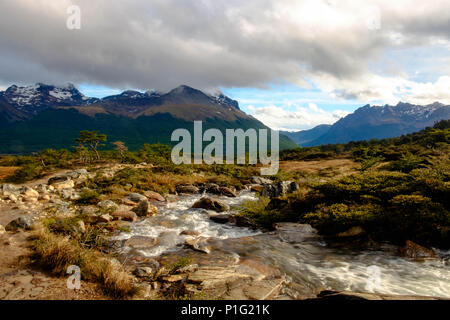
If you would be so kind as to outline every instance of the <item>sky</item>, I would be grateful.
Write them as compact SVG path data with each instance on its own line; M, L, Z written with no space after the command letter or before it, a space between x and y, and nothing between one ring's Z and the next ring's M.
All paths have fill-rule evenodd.
M437 101L450 105L450 0L423 1L413 0L245 0L95 0L0 0L0 90L14 84L29 85L38 82L53 84L73 83L87 96L103 97L126 89L167 91L183 83L211 93L220 91L239 101L241 108L274 129L303 130L325 123L330 124L363 105L396 104L401 101L424 105Z

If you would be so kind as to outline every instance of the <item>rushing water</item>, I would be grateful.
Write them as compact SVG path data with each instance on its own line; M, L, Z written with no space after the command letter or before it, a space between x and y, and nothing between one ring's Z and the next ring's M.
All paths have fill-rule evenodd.
M439 252L441 259L419 262L399 257L394 246L384 246L381 250L366 251L330 248L321 238L307 230L298 230L304 232L304 236L297 237L297 241L287 241L279 234L267 234L226 224L219 224L210 220L206 210L190 208L201 196L183 196L180 200L160 208L158 215L132 225L131 232L121 234L118 239L126 239L134 235L156 237L160 239L159 244L154 247L139 251L142 255L151 257L179 250L184 243L186 236L179 235L184 230L195 231L202 236L215 239L216 248L242 257L258 259L278 269L288 277L292 282L302 284L314 289L343 290L391 294L450 297L450 252ZM252 193L244 192L237 198L221 198L221 200L231 206L240 204L244 201L257 199ZM249 236L253 240L248 242Z

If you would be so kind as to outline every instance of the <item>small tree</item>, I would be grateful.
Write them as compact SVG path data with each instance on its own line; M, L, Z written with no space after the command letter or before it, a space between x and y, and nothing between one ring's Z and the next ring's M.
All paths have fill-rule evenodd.
M124 155L124 153L128 151L128 149L125 144L124 142L120 141L116 141L112 143L115 146L115 150L119 152L121 158L123 161Z
M79 138L76 139L76 142L80 145L82 145L87 144L90 150L94 152L96 156L96 159L99 160L100 156L98 152L98 148L100 145L100 143L107 140L107 136L104 134L98 134L98 131L92 131L82 130L84 131L80 131Z

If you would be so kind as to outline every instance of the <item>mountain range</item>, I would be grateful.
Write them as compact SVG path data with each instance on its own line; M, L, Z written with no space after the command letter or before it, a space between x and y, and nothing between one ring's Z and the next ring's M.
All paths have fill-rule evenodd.
M386 105L382 106L373 106L367 105L357 109L354 113L350 114L331 125L320 125L309 130L305 130L297 132L282 132L299 145L304 147L330 144L345 143L352 141L360 141L365 140L391 138L418 131L427 127L432 127L437 121L450 119L450 106L435 102L435 103L423 106L400 102L395 106Z
M145 143L162 143L171 144L170 138L173 131L179 128L185 128L193 132L193 120L202 120L204 129L217 128L221 130L241 128L245 130L249 128L262 129L269 128L256 119L240 110L238 102L222 94L211 95L185 85L180 86L166 93L154 91L141 92L137 91L127 91L100 99L87 97L71 84L64 86L56 86L39 83L32 86L21 87L14 85L0 93L0 153L27 153L42 150L46 148L68 148L74 145L74 140L81 130L95 130L108 135L108 141L122 140L132 149L137 149ZM280 135L280 149L297 147L295 143L284 135Z

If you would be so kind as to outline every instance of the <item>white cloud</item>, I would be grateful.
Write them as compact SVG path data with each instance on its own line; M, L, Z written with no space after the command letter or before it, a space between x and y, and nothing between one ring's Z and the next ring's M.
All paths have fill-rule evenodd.
M289 111L282 107L272 105L261 107L248 106L249 113L256 118L271 128L277 130L285 130L292 131L306 129L322 124L332 124L341 118L349 114L349 112L341 110L336 110L331 113L319 108L316 104L310 103L306 107L302 106L295 106L293 111Z
M314 77L314 79L320 89L337 98L349 99L353 99L361 101L380 101L384 103L393 105L401 101L417 104L429 104L437 101L446 104L450 104L450 76L441 76L434 82L427 82L425 83L407 80L403 77L384 77L376 75L367 74L356 78L343 80L327 75L322 74Z

